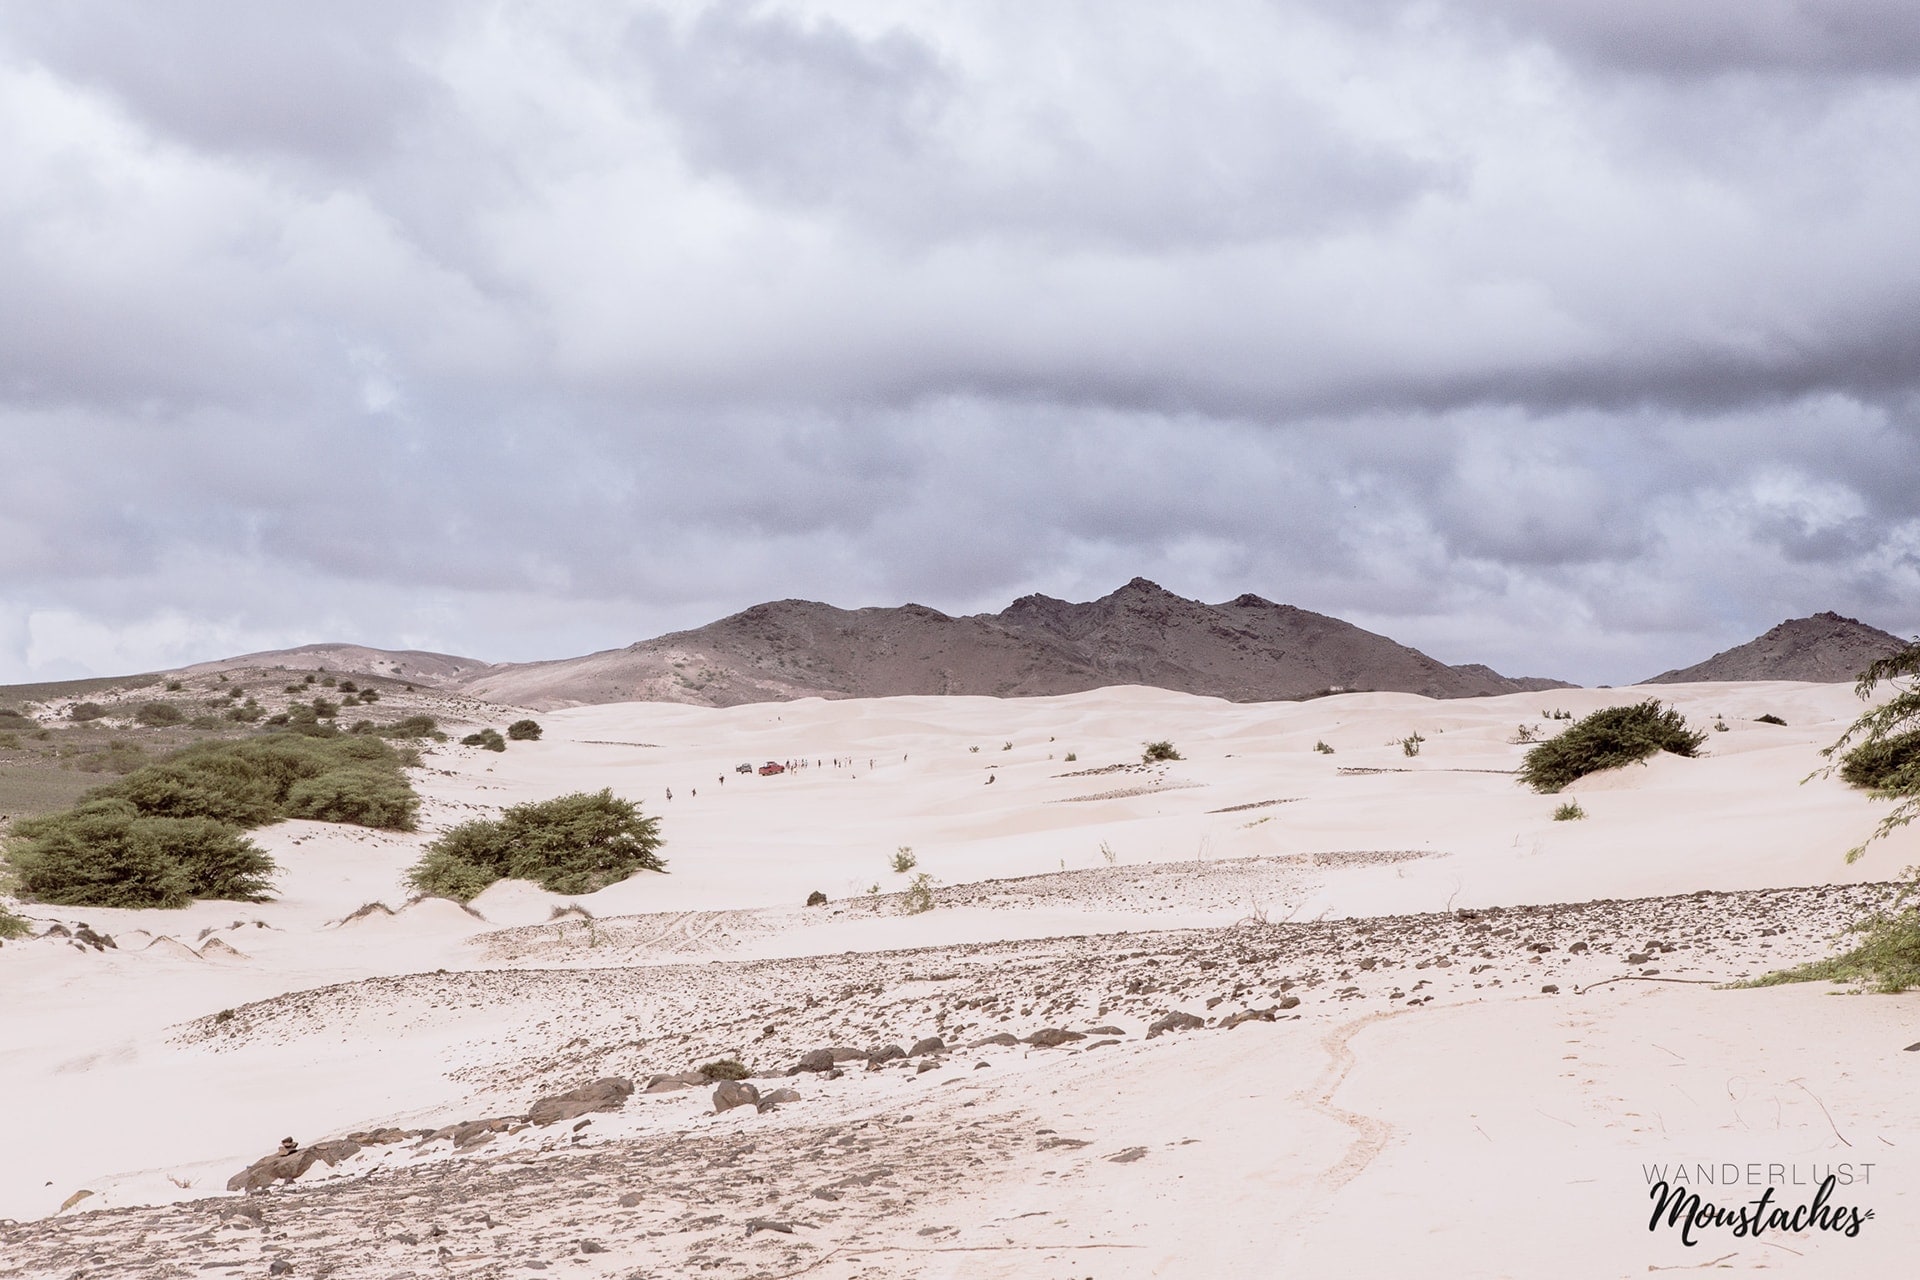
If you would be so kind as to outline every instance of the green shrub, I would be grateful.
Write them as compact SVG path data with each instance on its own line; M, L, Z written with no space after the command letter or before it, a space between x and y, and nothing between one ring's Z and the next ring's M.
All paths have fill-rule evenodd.
M496 729L487 728L461 738L461 745L477 747L503 753L506 749L506 742Z
M1150 763L1170 761L1177 761L1183 759L1170 741L1163 740L1146 743L1143 752L1143 763Z
M914 868L917 864L917 859L910 846L899 846L892 858L891 863L892 870L896 873L904 874Z
M1077 762L1077 752L1068 751L1065 755L1064 760L1067 762Z
M696 1069L711 1081L724 1080L736 1081L746 1079L751 1075L751 1070L735 1058L725 1058L704 1064Z
M806 901L806 906L810 907L827 905L828 900L827 896L823 891L815 890L810 893Z
M166 692L179 692L183 690L183 683L178 680L170 680L165 683Z
M419 714L406 717L378 731L384 737L406 739L418 739L431 737L437 730L437 722L433 717Z
M1319 753L1328 755L1335 754L1335 749L1323 740L1317 740L1314 746L1314 750Z
M509 724L506 736L513 741L538 741L543 731L541 726L533 719L522 719Z
M1415 757L1419 755L1424 738L1417 731L1399 741L1405 757Z
M317 697L312 700L311 706L316 719L330 719L336 716L340 705L323 697Z
M177 705L162 701L144 703L135 713L137 723L149 727L164 727L178 725L186 720L185 714Z
M1663 707L1656 698L1641 703L1602 709L1581 719L1554 738L1529 750L1523 760L1518 780L1540 793L1550 794L1589 774L1638 762L1663 751L1686 757L1694 756L1708 735L1690 730L1679 711Z
M360 766L337 770L292 784L285 799L288 817L353 824L371 828L406 831L413 830L420 800L401 773L375 766Z
M4 906L0 904L0 941L11 940L30 935L33 930L30 922L14 913Z
M99 704L91 702L80 702L71 706L68 711L68 717L75 721L89 721L101 718L106 714L105 708Z
M341 680L337 686L340 692L347 694L355 694L359 692L357 684L350 680Z
M580 793L509 807L497 821L473 820L454 827L428 846L425 855L409 873L408 881L417 892L468 901L499 878L527 879L552 892L571 895L592 893L642 870L664 871L657 818L643 817L634 804L604 789L597 793Z
M274 864L268 856L228 824L207 819L145 816L129 801L105 798L87 801L67 812L19 822L8 852L23 895L59 905L119 908L178 908L199 897L258 902L266 897Z
M1554 810L1553 821L1567 821L1584 819L1587 815L1583 808L1576 802L1568 802L1560 805Z
M362 703L371 704L379 701L379 695L377 690L371 688L367 688L360 691L359 696Z
M1765 713L1755 718L1755 723L1763 723L1778 726L1786 726L1787 722L1783 719L1771 713Z
M901 913L909 915L927 913L935 907L932 879L928 873L921 872L916 875L902 895L901 900Z
M1840 777L1851 785L1870 790L1884 798L1920 791L1920 728L1862 744L1846 752L1839 767Z
M84 772L127 774L146 764L149 758L145 749L136 743L116 738L98 749L77 757L74 761L74 767Z

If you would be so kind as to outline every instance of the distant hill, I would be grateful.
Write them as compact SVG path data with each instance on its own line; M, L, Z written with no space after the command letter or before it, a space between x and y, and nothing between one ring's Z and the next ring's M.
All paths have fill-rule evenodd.
M834 698L920 694L1030 696L1062 694L1121 684L1139 684L1239 701L1297 699L1330 691L1387 690L1450 698L1567 687L1566 682L1536 678L1511 679L1481 665L1455 667L1338 619L1246 595L1216 606L1180 597L1140 577L1092 603L1072 603L1040 595L1022 597L1000 613L953 617L920 605L850 610L795 599L761 604L702 627L575 659L494 666L458 685L473 697L538 708L632 700L668 701L723 706L815 696Z
M1824 612L1783 622L1753 640L1688 667L1665 672L1642 683L1669 683L1776 680L1831 683L1853 681L1869 663L1906 645L1898 636L1832 612Z
M324 643L244 655L202 663L181 669L177 674L188 676L248 669L284 669L292 671L326 671L336 674L380 676L434 688L453 688L489 668L489 664L480 660L424 651L394 651L349 644Z

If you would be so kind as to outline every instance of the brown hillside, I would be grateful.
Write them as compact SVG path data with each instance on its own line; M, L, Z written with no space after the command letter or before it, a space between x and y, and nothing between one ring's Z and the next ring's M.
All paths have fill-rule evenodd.
M1753 640L1717 654L1703 662L1652 677L1643 683L1782 680L1830 683L1852 681L1872 661L1905 646L1898 637L1853 619L1829 611L1802 618L1785 621Z
M865 697L915 694L1054 695L1120 684L1139 684L1240 701L1303 698L1333 689L1406 691L1444 699L1565 686L1562 681L1511 680L1483 666L1454 667L1340 620L1246 594L1219 606L1186 599L1138 577L1102 599L1077 604L1038 595L1023 597L998 614L952 617L921 605L845 610L815 602L788 600L759 605L703 627L576 659L493 667L462 684L466 693L533 708L630 700L664 700L720 706L808 697Z

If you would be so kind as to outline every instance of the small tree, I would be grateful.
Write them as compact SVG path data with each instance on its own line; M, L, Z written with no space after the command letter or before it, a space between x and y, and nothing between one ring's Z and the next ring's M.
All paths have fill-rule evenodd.
M516 721L509 725L506 735L508 739L516 741L536 741L541 738L543 730L537 722L529 718Z
M1857 680L1855 693L1865 701L1883 681L1894 688L1894 697L1858 718L1839 739L1822 751L1823 758L1840 757L1839 763L1816 772L1823 777L1837 767L1846 782L1869 789L1875 797L1895 802L1865 841L1848 851L1847 862L1859 859L1868 844L1913 821L1920 812L1920 679L1920 640L1870 664Z

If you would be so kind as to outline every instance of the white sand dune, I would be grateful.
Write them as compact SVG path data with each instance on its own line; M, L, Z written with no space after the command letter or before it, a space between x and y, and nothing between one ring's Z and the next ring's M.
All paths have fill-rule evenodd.
M909 1275L1626 1275L1729 1256L1724 1267L1801 1275L1886 1274L1920 1242L1920 1191L1898 1152L1920 1148L1919 1005L1913 996L1836 998L1809 986L1724 992L1703 984L1821 955L1853 902L1758 891L1887 881L1920 859L1920 827L1844 862L1881 810L1834 779L1806 778L1859 707L1848 686L1753 683L1582 690L1445 702L1385 693L1249 706L1131 687L1044 699L904 698L710 708L638 703L545 713L545 739L496 753L446 745L428 753L423 831L404 835L290 821L259 835L281 866L276 901L153 912L29 908L118 938L117 952L40 938L0 947L0 1084L16 1100L0 1191L0 1276L71 1274L82 1242L31 1226L83 1187L86 1231L174 1241L124 1274L156 1276L167 1259L208 1260L191 1207L276 1143L506 1114L596 1074L681 1071L726 1054L782 1071L807 1047L1118 1025L1115 1045L980 1049L909 1069L796 1080L803 1102L712 1116L706 1088L635 1099L574 1137L568 1126L499 1135L475 1152L372 1147L328 1174L396 1224L381 1240L419 1234L386 1169L465 1170L462 1195L432 1210L453 1230L500 1188L493 1244L588 1275L674 1274L697 1256L716 1274ZM437 829L517 803L603 786L661 817L668 868L577 898L503 881L471 904L409 900L403 875ZM1878 1181L1850 1193L1877 1213L1857 1239L1800 1234L1755 1243L1716 1233L1692 1250L1646 1225L1646 1161L1857 1163L1878 1156ZM1517 730L1648 696L1671 701L1710 734L1703 759L1658 758L1541 797L1516 784ZM765 1167L768 1205L800 1218L795 1233L744 1231L753 1207L699 1164L721 1153ZM1301 1002L1272 1021L1144 1039L1151 1018L1177 1008L1204 1019L1271 1006L1289 992ZM1677 924L1692 907L1608 902L1750 890L1696 937ZM642 1185L678 1177L678 1206L623 1210L589 1186ZM933 879L934 909L902 915L901 848ZM812 1197L868 1148L894 1174ZM268 1214L308 1214L297 1188L267 1196ZM1143 767L1141 744L1162 738L1185 758ZM1487 911L1513 925L1479 935L1456 913ZM734 772L768 760L807 763L779 777ZM273 1242L257 1234L231 1246L264 1261ZM398 1251L377 1269L339 1274L410 1274ZM606 1236L602 1254L574 1249L587 1231ZM1539 917L1529 904L1596 904ZM1553 821L1569 798L1589 816Z

